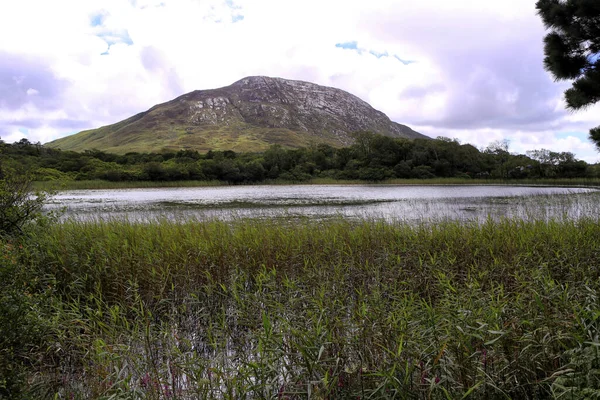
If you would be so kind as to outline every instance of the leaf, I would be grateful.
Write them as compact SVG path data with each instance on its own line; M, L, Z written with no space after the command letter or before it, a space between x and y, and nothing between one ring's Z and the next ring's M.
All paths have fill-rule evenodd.
M268 317L266 313L263 310L262 317L263 327L268 336L269 335L270 335L272 327L272 326Z
M445 342L442 347L442 348L437 356L434 361L434 365L436 365L439 361L443 355L445 350L447 346L447 342Z
M469 389L463 396L462 399L466 399L473 391L483 384L483 381L481 381L479 382L470 388Z
M322 355L325 350L325 345L322 345L320 348L318 355L317 361L318 360L320 360Z

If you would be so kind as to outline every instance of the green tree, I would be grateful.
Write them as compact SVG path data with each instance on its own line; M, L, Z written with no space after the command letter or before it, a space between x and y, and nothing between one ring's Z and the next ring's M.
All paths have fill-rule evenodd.
M551 30L546 36L544 40L545 45L544 49L545 53L544 65L547 70L552 73L557 80L574 80L572 87L565 92L567 107L572 110L577 110L590 106L600 100L600 0L537 0L536 7L545 26ZM600 149L600 126L590 130L590 138Z
M510 155L509 151L510 141L507 139L492 141L488 146L483 152L494 156L499 165L496 171L499 176L503 178L507 178L508 176L507 162L509 161Z
M531 150L526 152L527 156L538 163L537 167L539 176L545 178L554 176L556 167L555 157L553 156L554 152L546 149L541 149L537 150Z

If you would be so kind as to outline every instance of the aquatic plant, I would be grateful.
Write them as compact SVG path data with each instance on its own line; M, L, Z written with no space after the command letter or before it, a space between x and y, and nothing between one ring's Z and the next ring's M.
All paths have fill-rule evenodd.
M598 345L599 253L597 248L600 226L594 218L578 220L455 222L412 225L379 221L250 220L191 222L159 221L149 225L125 221L63 222L27 242L30 275L51 277L52 295L51 310L52 332L45 336L47 347L35 350L42 361L31 367L29 381L58 398L359 398L546 398L571 383L581 390L596 384L581 374L583 363L596 363L595 353L585 350Z

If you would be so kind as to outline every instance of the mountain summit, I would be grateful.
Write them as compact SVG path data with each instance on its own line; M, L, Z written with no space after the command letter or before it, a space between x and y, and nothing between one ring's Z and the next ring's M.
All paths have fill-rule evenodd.
M357 97L342 90L306 82L258 76L244 78L226 87L215 89L193 91L115 124L83 132L48 143L48 147L79 151L95 149L115 153L189 149L201 151L216 150L261 151L274 144L290 147L301 147L313 143L326 143L336 147L348 145L353 142L352 132L367 131L400 138L429 138L405 126L392 121L385 115Z

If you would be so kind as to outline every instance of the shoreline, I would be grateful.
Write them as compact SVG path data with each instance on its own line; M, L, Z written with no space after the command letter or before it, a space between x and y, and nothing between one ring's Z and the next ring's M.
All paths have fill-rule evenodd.
M99 180L79 181L34 181L34 189L44 191L88 190L101 189L109 189L178 188L203 187L254 186L280 186L284 185L305 186L332 185L348 185L381 186L389 185L402 186L541 186L546 187L550 186L563 187L600 187L600 179L547 179L525 180L488 180L452 178L434 179L393 179L376 182L355 180L339 180L314 178L310 180L301 182L276 180L253 183L233 184L222 181L138 181L116 182Z

